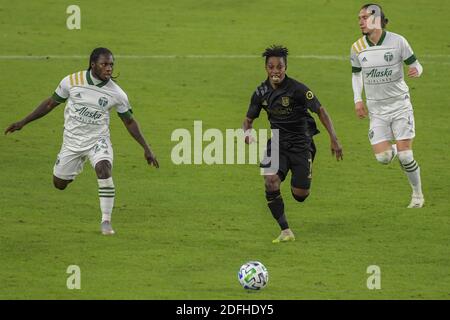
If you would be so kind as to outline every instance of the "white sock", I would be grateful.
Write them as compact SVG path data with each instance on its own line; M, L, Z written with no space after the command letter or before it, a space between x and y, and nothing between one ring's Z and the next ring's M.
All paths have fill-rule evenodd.
M421 180L420 173L420 168L418 164L414 159L412 150L406 150L404 151L399 151L398 156L401 164L407 176L413 191L413 194L416 195L422 196Z
M100 206L102 214L102 221L111 221L111 217L112 211L114 204L115 190L113 182L112 177L106 179L98 179L99 191Z

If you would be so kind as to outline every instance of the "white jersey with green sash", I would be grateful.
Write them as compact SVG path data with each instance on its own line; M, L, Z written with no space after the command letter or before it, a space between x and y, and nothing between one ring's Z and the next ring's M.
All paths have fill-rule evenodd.
M63 144L69 149L75 151L81 151L89 149L101 138L109 138L110 134L109 130L110 114L111 109L115 108L120 116L130 116L132 111L126 94L113 80L101 81L93 77L90 71L80 71L67 76L60 82L53 95L53 99L61 103L67 102L64 113L64 131Z
M352 72L362 72L367 106L370 114L379 116L396 114L412 109L410 101L409 89L404 80L403 62L409 65L415 62L416 58L410 46L405 38L395 33L384 31L378 43L375 45L371 43L367 36L362 37L351 46L351 56Z

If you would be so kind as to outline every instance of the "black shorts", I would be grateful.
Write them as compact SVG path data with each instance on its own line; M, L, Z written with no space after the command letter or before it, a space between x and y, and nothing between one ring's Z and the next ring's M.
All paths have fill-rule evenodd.
M312 164L314 160L316 149L314 142L312 140L309 146L300 150L298 148L290 146L290 144L285 144L281 143L279 154L279 162L278 169L276 173L279 177L281 181L285 180L290 169L292 171L291 184L292 187L304 189L310 189L312 177ZM266 155L270 157L272 153L270 139L267 145ZM260 166L263 168L269 168L272 163L263 160Z

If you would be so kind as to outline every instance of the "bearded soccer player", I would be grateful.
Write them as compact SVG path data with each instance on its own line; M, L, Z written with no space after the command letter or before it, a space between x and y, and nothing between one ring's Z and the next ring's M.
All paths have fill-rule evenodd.
M31 113L22 120L12 124L5 130L5 134L20 130L28 123L46 115L58 105L67 101L64 113L64 130L62 146L53 169L53 182L56 189L64 190L83 169L87 157L95 170L98 180L100 206L102 215L101 226L101 231L105 236L114 234L111 223L111 216L114 204L115 188L112 177L113 151L109 133L110 110L115 109L128 131L144 150L144 155L149 165L159 167L158 161L141 132L138 124L132 114L132 110L126 94L112 79L114 60L112 52L105 48L96 48L91 52L88 70L76 72L65 77L60 83L51 97L46 99Z
M280 226L281 233L272 243L295 241L295 236L288 224L284 208L284 203L280 191L280 185L285 179L289 171L292 171L291 184L291 192L295 200L302 202L309 196L312 176L312 164L316 150L313 139L314 135L318 133L314 119L309 112L316 113L329 134L331 143L331 151L339 161L343 159L342 147L338 141L332 122L326 110L320 103L318 99L307 86L291 78L286 75L288 48L274 45L266 49L262 56L265 57L265 67L267 74L267 79L257 88L252 97L243 126L244 132L252 128L254 119L258 118L262 109L266 110L272 130L278 130L278 144L271 149L272 144L269 139L267 152L273 158L273 153L278 151L278 168L270 174L266 173L264 177L265 183L265 192L268 206L274 218ZM251 139L247 135L245 143L250 143Z
M380 5L372 4L366 4L359 10L359 26L363 36L351 46L352 81L356 115L363 120L368 114L370 121L369 138L373 151L378 162L385 165L389 164L397 154L401 165L407 176L412 189L412 198L408 208L421 208L424 204L424 198L421 185L420 168L413 155L412 144L415 133L414 115L408 87L404 80L403 62L408 66L408 76L412 78L418 77L423 73L423 69L406 39L401 35L384 30L388 22ZM363 87L366 95L367 110L362 99ZM396 144L391 144L392 140Z

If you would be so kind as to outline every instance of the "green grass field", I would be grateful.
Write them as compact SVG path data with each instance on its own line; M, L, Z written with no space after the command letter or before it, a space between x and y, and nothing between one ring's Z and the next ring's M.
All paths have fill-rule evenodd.
M0 126L3 130L32 111L40 101L52 94L60 80L68 74L86 68L91 49L103 45L115 52L118 83L128 93L137 121L156 152L161 169L148 168L141 149L114 114L110 123L115 155L113 175L117 193L113 222L117 235L106 238L99 233L100 216L95 173L87 162L83 173L63 192L52 187L52 168L62 141L63 106L18 132L0 138L0 299L450 299L450 232L449 107L450 41L448 37L450 3L436 0L400 1L380 1L390 21L388 30L405 35L426 71L420 79L409 80L416 121L415 157L421 166L426 206L422 209L405 209L410 199L410 187L397 161L386 167L376 163L367 138L368 121L355 118L348 56L351 44L360 37L356 15L363 2L347 0L263 1L132 1L76 1L81 9L81 30L66 29L66 8L72 1L0 1L1 47L0 54ZM263 58L257 58L268 44L283 43L290 51L288 74L310 86L330 113L344 149L344 162L337 163L329 153L329 140L325 130L318 121L322 133L316 138L317 150L311 196L302 205L291 198L288 181L282 187L288 219L298 241L278 246L270 242L280 232L266 205L262 178L256 165L173 165L169 154L176 143L169 140L175 128L193 129L194 120L203 120L203 128L240 128L252 92L265 77ZM266 289L248 294L237 282L237 271L244 262L257 259L265 264L271 277ZM367 290L367 266L378 265L381 269L381 290ZM69 290L66 286L68 265L81 267L81 290ZM264 113L256 122L256 129L269 127Z

